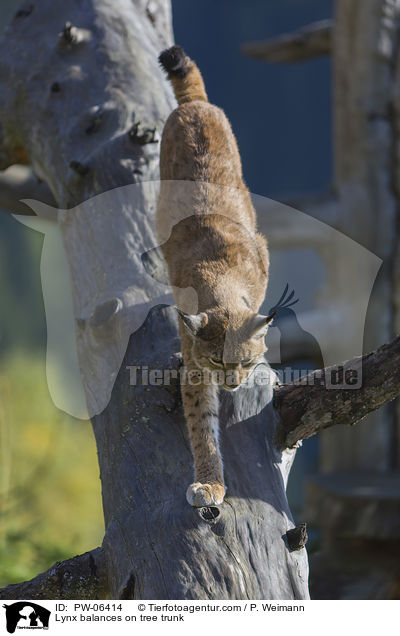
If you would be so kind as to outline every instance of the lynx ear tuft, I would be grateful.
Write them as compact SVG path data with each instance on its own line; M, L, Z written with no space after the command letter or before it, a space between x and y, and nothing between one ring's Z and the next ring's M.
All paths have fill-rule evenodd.
M268 327L274 318L277 312L275 311L267 316L260 315L256 315L254 319L251 337L258 338L264 337L267 331Z
M201 329L207 325L208 319L208 315L204 312L197 314L186 314L181 311L177 309L178 314L183 323L190 334L194 336L197 336Z

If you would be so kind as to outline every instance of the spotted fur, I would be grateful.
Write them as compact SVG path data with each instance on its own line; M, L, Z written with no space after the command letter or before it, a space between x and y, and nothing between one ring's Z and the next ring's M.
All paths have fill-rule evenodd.
M236 140L224 112L208 102L203 80L198 68L179 46L162 52L159 59L173 86L178 104L167 120L162 137L160 162L161 184L157 213L157 229L179 311L179 328L186 375L192 373L199 383L182 384L183 404L194 457L195 481L187 489L187 499L192 506L204 506L222 503L225 493L222 458L219 446L218 386L208 381L211 373L221 373L224 379L223 388L227 390L239 388L265 353L264 336L270 318L257 315L266 291L269 262L266 240L256 231L256 217L249 192L243 181L241 162ZM196 291L196 302L187 293L188 289Z

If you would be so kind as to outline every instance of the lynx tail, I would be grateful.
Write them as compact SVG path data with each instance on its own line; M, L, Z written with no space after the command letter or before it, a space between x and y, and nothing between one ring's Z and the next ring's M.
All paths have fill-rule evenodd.
M188 57L180 46L175 45L163 51L159 57L159 61L162 67L168 74L168 78L172 84L178 104L181 104L197 100L204 101L208 101L202 76L196 64Z

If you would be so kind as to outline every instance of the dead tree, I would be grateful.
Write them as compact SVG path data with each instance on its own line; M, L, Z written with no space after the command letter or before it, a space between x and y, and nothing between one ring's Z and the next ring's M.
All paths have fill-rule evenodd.
M195 510L185 502L185 488L192 480L192 461L177 385L148 387L129 384L126 367L139 364L156 369L179 368L179 348L175 311L167 306L152 309L141 328L132 333L107 407L92 420L98 450L106 531L102 547L54 566L31 581L9 586L0 592L3 599L23 598L220 599L308 599L308 567L303 526L295 530L284 489L299 441L325 427L357 421L400 393L399 340L364 358L364 387L357 391L326 391L323 380L275 388L268 385L223 396L221 407L222 441L228 496L219 508ZM156 63L159 51L172 43L169 0L94 0L59 3L41 0L21 6L1 42L0 83L1 169L26 161L47 185L58 206L64 210L118 186L158 179L156 137L174 104L169 87ZM125 301L112 286L103 295L99 279L109 266L107 253L112 244L112 266L127 286L139 269L141 232L150 234L156 191L148 189L141 203L149 216L143 223L135 206L122 196L120 209L104 225L104 216L91 215L84 223L80 216L65 212L59 216L70 266L75 316L82 328L80 310L88 298L93 300L91 318L82 326L96 343L96 365L83 354L84 338L77 336L83 382L89 394L98 366L104 370L115 355L112 341L125 318ZM94 267L86 248L88 242L103 268ZM129 300L131 309L144 298L133 293ZM130 232L131 241L122 240Z
M296 62L329 54L332 64L332 100L334 161L331 192L296 202L295 206L332 225L383 260L370 301L364 335L365 350L373 349L394 337L399 329L399 154L399 59L398 37L400 18L400 3L396 0L334 0L334 20L316 23L280 37L244 46L243 53L269 62ZM314 586L330 598L338 593L378 598L397 597L398 568L392 564L391 554L400 537L397 512L399 500L393 493L399 493L398 471L400 459L399 434L400 426L398 401L367 418L362 427L351 430L344 427L324 433L320 440L320 474L312 477L307 484L306 513L309 520L323 528L322 550L317 559L320 566L313 568ZM342 289L349 293L339 312L341 325L355 323L348 318L354 292L357 287L356 269L326 250L322 240L315 237L307 245L317 251L327 267L328 274L323 293L317 302L323 324L329 328L329 317ZM351 339L338 330L331 330L330 346L337 357L350 356ZM300 233L293 231L291 245L295 245ZM367 483L372 496L368 498L362 486ZM377 571L381 573L379 583L372 581ZM350 591L349 579L355 583ZM323 514L330 506L331 514Z

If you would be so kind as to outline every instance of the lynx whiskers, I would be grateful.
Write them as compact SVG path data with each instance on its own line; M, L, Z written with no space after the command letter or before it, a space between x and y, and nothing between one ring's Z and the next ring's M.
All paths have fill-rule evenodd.
M249 192L243 181L241 162L237 144L229 123L222 110L209 103L199 69L180 47L175 46L161 53L159 60L174 88L178 106L170 115L163 130L160 161L161 185L157 213L157 228L171 283L175 289L195 289L197 296L197 306L192 312L178 291L175 295L179 316L179 327L184 365L188 371L218 370L228 375L223 389L235 390L244 382L265 353L264 335L273 316L262 316L258 312L265 295L268 277L269 258L266 241L256 230L256 217ZM196 386L182 386L183 405L194 457L195 479L187 490L187 501L194 506L206 506L222 503L225 493L222 458L219 447L218 386L201 382Z

